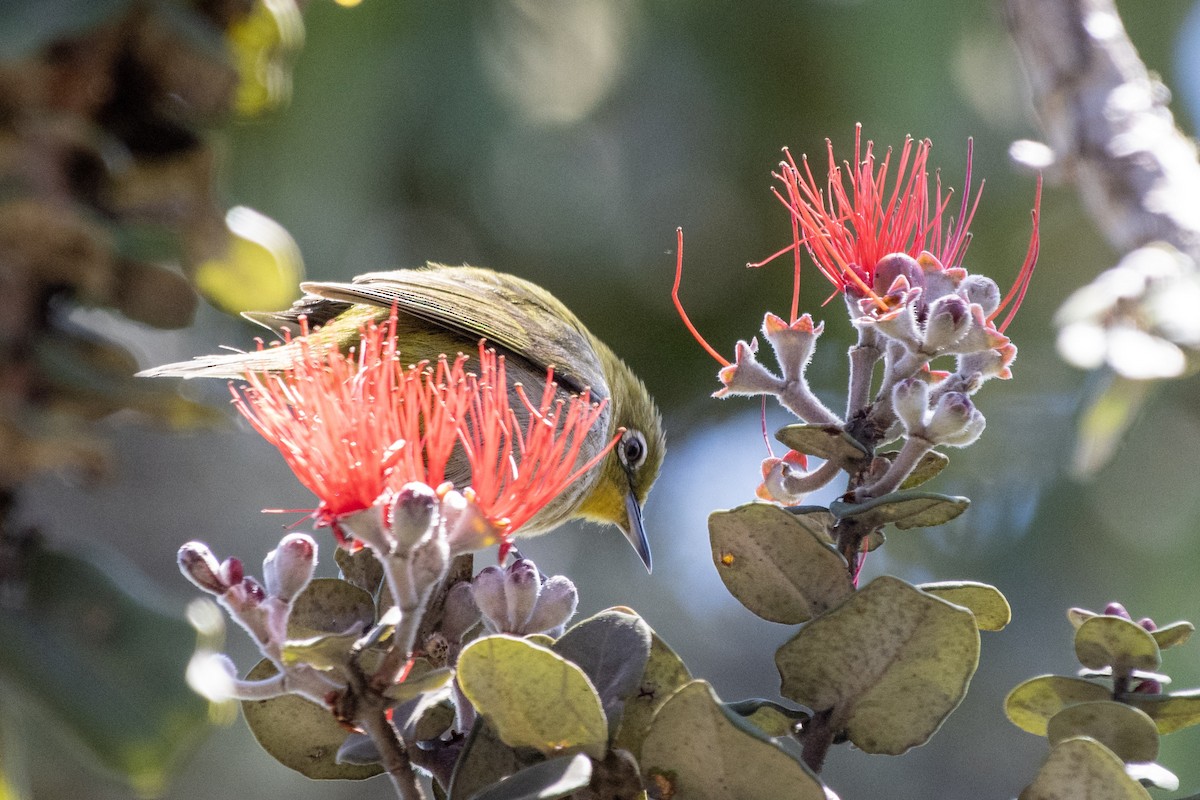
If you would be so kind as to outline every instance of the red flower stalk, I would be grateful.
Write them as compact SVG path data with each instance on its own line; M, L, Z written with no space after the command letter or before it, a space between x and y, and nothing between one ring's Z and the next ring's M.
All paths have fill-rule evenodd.
M443 483L451 456L465 454L472 476L471 498L504 538L510 535L607 453L617 438L589 463L575 467L580 448L603 409L585 396L559 399L552 372L547 377L540 406L529 403L519 385L513 388L528 408L529 423L523 432L511 407L503 359L480 344L480 374L466 372L466 355L403 368L395 341L396 312L385 323L363 327L359 346L348 354L312 342L302 321L302 335L290 344L295 354L290 370L278 373L248 373L242 390L231 387L235 406L261 435L278 448L297 478L321 500L315 518L336 528L338 518L369 508L388 495L414 480L436 488Z

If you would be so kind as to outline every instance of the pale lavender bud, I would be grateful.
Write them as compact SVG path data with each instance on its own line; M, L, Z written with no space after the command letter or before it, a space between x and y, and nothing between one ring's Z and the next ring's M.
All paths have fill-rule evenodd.
M408 553L429 535L432 527L436 525L439 501L433 489L421 482L411 482L404 485L396 494L391 507L391 532L396 542L395 547L397 552Z
M925 325L923 351L930 354L938 353L951 347L962 338L973 323L968 303L954 293L939 298L930 305L928 318Z
M541 590L541 576L535 564L527 559L518 559L509 567L505 587L510 627L507 632L524 632L526 625L532 614Z
M501 631L509 629L508 608L505 589L506 577L504 570L494 565L481 570L473 579L473 597L488 628L493 631Z
M549 578L543 584L533 613L524 626L522 633L527 634L560 631L574 614L578 603L578 593L576 587L566 576L557 575Z
M925 417L928 411L929 397L928 386L926 382L920 378L913 377L898 382L893 389L892 396L893 409L903 424L907 433L911 435L923 435Z
M1143 629L1149 632L1153 632L1157 630L1157 626L1153 619L1148 617L1146 617L1139 620L1138 623Z
M446 595L440 632L450 641L460 641L463 634L480 620L481 612L474 599L474 590L471 582L461 581L450 588Z
M285 537L276 549L268 554L263 565L263 575L267 594L288 603L307 586L313 575L316 567L316 544L312 538L302 533L293 533Z
M229 584L220 577L221 566L207 545L194 541L185 544L178 550L177 561L182 574L203 591L219 596L228 589Z
M933 443L964 447L974 442L982 433L986 424L985 418L973 404L967 395L959 392L947 392L940 397L935 406L929 422L926 426L924 436Z
M1140 694L1151 694L1156 695L1162 693L1163 686L1160 681L1153 679L1146 679L1138 683L1132 690L1133 693Z
M990 315L995 312L999 305L1001 298L1001 292L995 281L983 275L977 274L971 274L966 277L959 288L959 292L968 302L980 305L985 316Z

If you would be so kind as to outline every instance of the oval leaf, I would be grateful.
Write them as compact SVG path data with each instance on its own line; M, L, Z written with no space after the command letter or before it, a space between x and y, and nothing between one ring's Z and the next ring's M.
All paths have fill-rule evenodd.
M1150 633L1161 650L1182 644L1188 640L1195 629L1192 623L1185 621L1179 621L1156 629Z
M256 740L274 758L282 764L312 779L337 779L360 780L382 773L380 764L338 764L337 755L349 732L337 722L330 711L296 695L285 695L261 701L243 701L241 705L245 719ZM271 661L263 659L246 676L248 680L263 680L277 673Z
M1121 617L1104 615L1085 620L1076 631L1074 640L1077 658L1083 666L1094 670L1111 666L1116 673L1127 673L1132 670L1154 671L1161 665L1160 650L1153 636L1139 625Z
M1086 609L1075 607L1071 607L1067 612L1068 620L1076 630L1087 620L1101 615Z
M836 463L845 471L853 472L856 466L870 458L870 451L837 425L807 424L793 424L778 430L775 435L776 439L795 451Z
M610 609L578 623L550 646L552 650L581 668L591 681L599 695L610 728L614 733L620 723L625 701L637 691L649 657L651 644L651 630L648 624L637 615Z
M522 769L496 785L483 790L471 796L470 800L557 800L587 786L591 779L592 765L589 758L582 753L548 760Z
M520 754L500 740L493 728L482 718L478 717L454 766L448 795L451 800L466 800L525 768L539 762L542 758L531 750L523 750Z
M656 634L652 632L650 654L636 693L627 700L618 731L614 738L613 747L627 750L636 758L640 758L642 745L651 725L653 717L674 691L691 680L690 672L676 653Z
M1054 747L1031 785L1020 794L1019 800L1114 800L1150 800L1150 796L1144 788L1126 774L1123 762L1104 746L1091 739L1081 737L1064 741Z
M464 694L493 727L504 742L513 747L530 746L548 756L578 747L596 758L603 758L608 738L607 722L596 690L581 669L547 648L508 635L493 635L474 640L461 652L457 665L457 679Z
M817 711L833 709L835 719L855 745L869 753L899 754L928 740L962 698L979 660L979 635L973 615L962 608L933 597L896 578L881 575L833 611L813 621L779 649L775 657L784 696Z
M763 699L748 699L724 704L726 708L756 727L768 736L777 738L791 735L799 725L811 719L811 715L803 711L790 709L777 703Z
M657 713L644 743L640 763L644 779L659 788L658 796L684 800L775 800L785 797L794 800L825 800L825 793L820 783L804 766L775 744L748 730L745 724L721 705L708 684L703 681L693 681L675 692Z
M996 588L987 584L968 581L957 581L920 584L919 589L947 601L966 608L971 611L980 630L993 631L1001 631L1011 620L1011 609L1004 595Z
M318 578L311 581L301 594L294 599L292 609L288 619L288 640L304 640L317 638L330 634L350 634L358 637L375 622L375 605L372 596L364 590L346 581L332 578Z
M1148 714L1155 722L1160 734L1165 734L1200 724L1200 690L1189 690L1163 695L1127 694L1121 699Z
M1111 700L1103 700L1075 704L1064 708L1049 720L1047 734L1051 745L1080 736L1085 736L1094 739L1105 746L1124 762L1151 762L1157 758L1159 749L1159 735L1154 721L1145 713L1131 706Z
M859 524L866 528L870 528L890 523L903 530L918 527L929 527L939 525L955 518L964 512L970 504L969 498L914 490L896 491L858 504L836 501L830 505L830 511L840 519L854 517Z
M845 560L826 543L827 533L812 530L818 523L809 515L794 515L775 505L754 503L728 510L713 512L708 519L713 558L721 578L731 593L752 612L769 621L791 624L804 622L834 607L854 591Z
M948 457L942 453L932 449L924 455L913 470L900 486L900 490L909 490L926 482L941 472L949 463ZM885 454L885 456L894 456L894 454Z
M1100 684L1079 678L1051 675L1045 675L1030 679L1020 684L1011 691L1005 701L1005 712L1012 723L1027 732L1040 736L1047 736L1049 720L1066 707L1079 703L1110 699L1111 691Z

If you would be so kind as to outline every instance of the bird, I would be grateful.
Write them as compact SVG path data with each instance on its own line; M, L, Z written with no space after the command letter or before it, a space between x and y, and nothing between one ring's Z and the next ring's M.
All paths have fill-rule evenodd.
M619 435L619 440L606 456L519 530L520 535L541 534L574 517L618 526L649 572L652 568L651 551L643 520L643 507L663 463L666 446L660 413L644 384L626 364L549 291L523 278L481 267L444 265L430 262L423 267L365 273L347 282L302 282L303 295L287 310L276 312L246 312L243 316L280 334L296 335L305 319L311 343L334 343L344 352L358 342L361 326L386 320L394 308L397 312L396 339L402 357L410 363L473 352L481 340L504 356L511 385L541 386L550 368L562 396L589 392L593 401L608 400L601 417L579 453L583 464ZM275 347L205 356L144 370L138 376L156 377L244 379L248 372L285 371L292 362L297 342ZM454 458L447 471L447 478L459 485L470 480L465 458Z

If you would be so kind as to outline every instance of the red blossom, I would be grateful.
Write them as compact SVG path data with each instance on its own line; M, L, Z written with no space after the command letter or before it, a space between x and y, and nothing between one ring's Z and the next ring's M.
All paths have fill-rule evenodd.
M603 457L616 440L585 465L575 466L582 444L601 415L604 404L592 404L588 395L563 399L558 394L552 371L547 376L540 405L530 404L520 386L508 387L503 358L480 344L479 374L466 371L466 355L403 367L395 338L395 311L384 324L371 323L360 330L360 344L347 354L313 341L302 321L302 335L290 344L295 354L290 369L278 373L248 373L244 389L231 388L235 406L262 436L277 447L298 479L320 499L316 519L337 529L338 518L372 507L384 496L415 480L435 488L444 481L448 464L457 446L470 465L472 488L468 493L481 512L506 538ZM517 412L509 405L511 388L528 411L528 424L522 429Z

